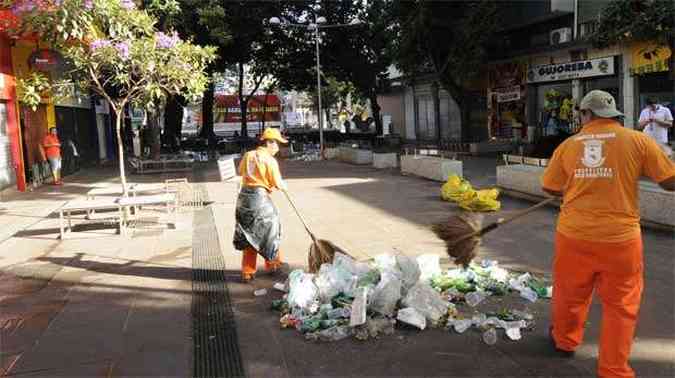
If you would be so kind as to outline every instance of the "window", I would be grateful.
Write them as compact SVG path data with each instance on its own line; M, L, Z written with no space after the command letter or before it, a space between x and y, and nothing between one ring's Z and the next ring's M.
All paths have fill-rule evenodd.
M422 140L435 140L437 139L435 119L435 113L433 97L429 94L424 96L420 96L416 98L417 131L418 138Z

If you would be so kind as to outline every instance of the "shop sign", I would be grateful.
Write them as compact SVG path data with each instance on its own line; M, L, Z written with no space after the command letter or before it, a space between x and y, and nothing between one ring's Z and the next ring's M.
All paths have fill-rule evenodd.
M511 86L513 87L502 88L498 88L494 90L496 93L497 103L501 103L520 100L521 98L521 90L520 86Z
M53 71L57 70L60 66L63 60L61 56L57 51L49 49L42 49L37 51L30 55L29 60L29 66L36 71L47 72Z
M612 75L614 74L614 57L603 58L565 63L533 66L528 69L528 83L533 83L576 79L590 77Z
M648 42L633 45L631 49L631 66L629 69L630 75L641 75L659 72L667 72L669 69L669 59L671 56L672 52L670 48L666 46Z

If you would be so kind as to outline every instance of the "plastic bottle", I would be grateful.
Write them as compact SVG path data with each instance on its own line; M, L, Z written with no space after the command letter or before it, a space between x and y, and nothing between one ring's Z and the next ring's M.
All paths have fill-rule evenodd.
M484 342L488 345L495 345L497 341L497 333L495 329L493 328L489 328L488 330L484 332L482 337Z

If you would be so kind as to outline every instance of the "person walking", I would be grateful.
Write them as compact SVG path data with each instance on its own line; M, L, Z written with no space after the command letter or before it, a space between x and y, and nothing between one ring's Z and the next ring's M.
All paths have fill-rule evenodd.
M248 282L254 278L257 270L257 258L259 253L265 260L265 270L275 272L279 270L282 264L279 248L281 239L281 226L278 211L271 199L270 194L277 190L286 190L286 185L282 178L277 160L273 157L279 152L279 143L285 144L289 141L282 137L278 129L268 128L261 134L259 147L246 153L241 160L239 167L239 172L242 178L242 188L238 196L236 208L236 222L233 243L236 249L243 251L241 270L241 277L243 282Z
M645 134L622 127L614 118L622 115L616 108L615 100L608 92L593 90L583 98L579 106L582 128L579 133L569 138L556 149L542 178L542 190L554 195L562 196L562 204L557 226L553 272L552 324L549 333L556 351L563 356L572 357L575 349L582 343L585 322L594 291L598 294L602 303L602 317L597 374L601 377L634 377L635 373L628 364L643 288L643 246L641 236L638 194L640 176L649 177L667 191L675 191L675 164L669 159L656 142Z
M673 126L673 117L670 109L659 104L655 98L647 98L647 107L641 111L639 119L639 125L640 129L643 129L644 133L652 137L661 147L667 155L672 156L672 150L668 145L668 129Z
M54 185L62 185L61 176L61 144L57 134L57 130L55 127L51 127L49 133L44 137L42 145L45 151L46 156L49 161L52 173L54 180Z

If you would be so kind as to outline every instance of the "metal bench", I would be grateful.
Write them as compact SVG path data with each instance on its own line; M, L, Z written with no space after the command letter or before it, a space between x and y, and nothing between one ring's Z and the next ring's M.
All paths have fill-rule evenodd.
M119 206L120 216L120 233L125 234L128 226L130 219L122 215L123 208L137 208L143 206L161 205L165 206L166 213L169 214L172 209L177 210L177 206L176 195L171 193L163 193L165 194L150 195L146 195L131 197L125 197L119 198L117 202ZM174 217L176 212L174 211Z
M66 233L72 232L72 213L84 211L89 215L96 210L118 210L115 217L119 217L120 232L122 232L121 210L118 202L118 198L102 198L104 199L90 200L75 200L67 203L59 209L60 238L64 240ZM67 221L67 228L64 224L64 214Z

